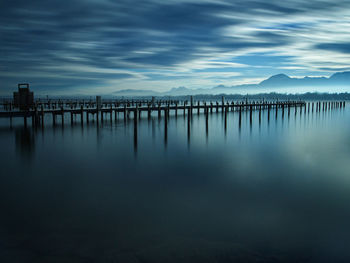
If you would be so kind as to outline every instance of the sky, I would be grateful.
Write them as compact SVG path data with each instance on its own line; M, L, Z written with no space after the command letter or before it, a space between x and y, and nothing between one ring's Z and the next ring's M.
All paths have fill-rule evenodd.
M123 0L10 0L0 0L0 94L7 95L17 88L17 83L28 82L36 93L65 95L76 94L110 94L121 89L137 89L163 91L182 86L193 89L202 88L211 88L218 85L228 86L260 82L272 75L282 73L295 77L314 76L329 76L335 72L350 70L350 0L335 0L331 1L317 0L269 0L201 0L147 0L143 1Z

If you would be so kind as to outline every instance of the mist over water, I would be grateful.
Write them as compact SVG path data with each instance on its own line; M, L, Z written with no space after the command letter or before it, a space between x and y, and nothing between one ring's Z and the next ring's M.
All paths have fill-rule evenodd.
M148 121L146 114L138 120L136 130L132 118L124 122L121 114L117 122L106 117L102 124L91 123L81 126L78 118L73 126L66 120L64 127L60 125L52 126L48 115L44 129L23 128L22 120L14 121L11 129L7 120L1 120L0 133L1 172L0 197L0 257L2 262L346 262L350 260L350 209L350 108L345 108L309 113L291 108L290 113L271 110L269 118L267 110L262 111L261 122L258 111L253 112L251 122L249 112L243 112L240 125L238 112L228 112L226 122L224 113L209 113L207 126L205 115L194 110L192 118L179 114L177 118L171 114L165 126L164 116L159 120L156 114Z

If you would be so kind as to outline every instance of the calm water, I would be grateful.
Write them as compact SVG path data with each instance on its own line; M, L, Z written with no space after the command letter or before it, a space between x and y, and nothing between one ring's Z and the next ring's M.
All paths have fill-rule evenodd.
M79 117L72 128L68 118L63 129L60 124L53 128L48 115L45 130L22 129L22 119L10 129L8 120L1 120L0 133L1 173L0 196L0 262L350 262L350 108L335 109L327 112L295 114L292 108L290 116L272 111L268 122L267 112L263 112L260 125L256 111L251 124L247 113L243 113L241 127L238 122L238 113L228 112L226 124L222 113L209 114L207 130L204 114L197 115L195 110L188 130L187 116L170 117L166 130L163 117L159 121L156 115L149 121L146 116L139 120L136 135L132 118L126 123L120 118L118 122L106 120L98 126L94 123L81 127Z

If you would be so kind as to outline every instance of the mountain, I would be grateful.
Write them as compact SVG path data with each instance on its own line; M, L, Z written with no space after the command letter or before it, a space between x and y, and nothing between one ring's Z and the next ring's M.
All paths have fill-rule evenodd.
M272 76L271 77L259 83L260 86L267 86L271 87L272 86L276 86L285 85L286 83L290 84L296 79L293 79L288 76L284 74L280 74Z
M158 92L150 90L131 90L133 89L122 90L115 92L111 95L118 96L181 96L188 95L211 94L230 94L239 93L244 94L250 91L258 93L270 91L275 91L275 89L306 87L316 90L320 88L326 89L330 87L350 87L350 72L339 72L334 74L329 77L315 77L293 78L283 74L274 75L265 80L264 80L257 84L247 84L231 86L219 85L209 89L191 89L184 87L173 88L166 92Z
M344 85L349 85L350 81L350 72L339 72L341 73L336 73L332 75L329 79L333 84L337 84L341 85L346 84Z

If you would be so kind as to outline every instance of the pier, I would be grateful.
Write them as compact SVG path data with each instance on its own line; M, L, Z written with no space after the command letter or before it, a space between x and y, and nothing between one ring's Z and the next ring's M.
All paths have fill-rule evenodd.
M57 125L59 121L63 126L65 123L65 115L69 116L72 125L77 116L80 120L80 124L88 123L93 120L98 123L108 119L112 122L114 118L116 122L121 116L125 121L132 117L135 121L139 118L146 117L151 119L152 113L156 112L159 119L163 116L167 120L172 112L175 117L182 113L183 116L202 113L207 116L213 112L225 114L225 118L228 111L238 111L240 120L243 111L249 111L250 121L252 121L252 111L259 111L259 121L261 121L261 111L267 111L270 119L270 112L275 111L276 116L280 108L283 116L287 112L288 115L293 107L296 115L297 108L300 108L300 114L303 110L306 112L314 112L327 111L336 108L341 108L345 107L345 101L322 101L316 102L294 101L225 101L223 96L221 102L215 101L198 101L194 102L192 97L188 100L184 101L172 100L106 100L102 101L99 97L96 101L61 100L49 101L43 101L37 100L25 110L14 109L12 102L2 102L3 109L0 113L0 118L9 118L12 125L12 118L23 118L23 124L27 127L27 118L31 119L33 127L41 126L43 129L45 125L45 115L52 115L52 125Z

